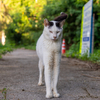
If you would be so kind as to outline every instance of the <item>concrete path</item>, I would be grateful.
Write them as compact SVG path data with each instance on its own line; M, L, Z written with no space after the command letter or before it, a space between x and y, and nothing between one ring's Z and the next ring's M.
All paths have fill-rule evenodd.
M0 59L0 89L1 91L4 87L5 88L7 89L6 93L6 100L48 100L46 99L45 98L45 86L39 86L37 85L38 81L38 69L37 64L38 66L38 59L35 51L22 49L18 49L14 51L5 55L4 55L2 59ZM100 69L98 70L91 69L87 63L75 59L67 58L62 58L60 69L60 76L58 84L58 90L61 95L61 97L59 98L53 98L50 100L100 100ZM2 93L0 91L0 100L4 99L4 97Z

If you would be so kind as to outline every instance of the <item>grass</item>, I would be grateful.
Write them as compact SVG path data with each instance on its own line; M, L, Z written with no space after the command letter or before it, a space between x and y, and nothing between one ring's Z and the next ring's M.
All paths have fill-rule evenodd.
M15 49L22 48L23 48L31 50L36 50L36 45L35 44L32 44L28 45L20 45L12 47Z
M24 46L25 49L34 50L36 50L36 46L34 45L27 45L29 46Z
M67 50L65 56L66 54L66 57L76 58L80 59L84 61L90 61L94 63L100 64L100 49L95 49L93 53L92 55L91 53L90 57L88 57L86 52L84 55L80 56L79 52L79 48L78 44L74 44L69 48L71 49Z
M67 56L65 57L69 57L76 58L80 59L84 61L90 61L94 63L100 64L100 49L95 49L93 54L90 55L92 56L88 57L87 54L85 54L81 56L78 55L80 55L79 52L79 44L74 44L69 48L71 49L67 50L65 55ZM4 47L1 43L0 46L0 58L2 58L2 56L1 55L11 51L13 51L13 49L23 48L31 50L36 50L36 44L24 45L19 45L17 46L13 45L13 46L9 44L6 44Z
M2 55L8 53L6 52L10 52L14 50L14 49L23 48L31 50L36 50L36 45L35 44L27 45L20 45L14 46L16 45L11 45L7 43L7 44L3 46L4 45L0 44L0 58L2 58Z
M0 58L2 58L1 54L2 55L3 54L7 54L5 53L9 52L13 50L13 47L9 45L4 45L4 47L1 43L0 45Z

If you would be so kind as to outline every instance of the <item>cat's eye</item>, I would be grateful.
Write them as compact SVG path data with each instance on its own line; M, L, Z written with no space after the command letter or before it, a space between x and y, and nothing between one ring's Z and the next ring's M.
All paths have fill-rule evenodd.
M48 32L52 33L54 32L50 31Z
M61 32L59 31L55 32L57 33Z

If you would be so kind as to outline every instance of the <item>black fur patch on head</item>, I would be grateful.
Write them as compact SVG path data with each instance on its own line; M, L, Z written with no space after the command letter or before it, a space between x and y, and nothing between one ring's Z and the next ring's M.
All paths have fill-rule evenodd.
M61 28L60 23L61 22L56 22L56 26L59 28Z
M49 27L51 27L55 24L53 22L49 22Z
M66 19L67 18L67 14L66 14L62 12L61 15L55 18L54 21L61 21Z

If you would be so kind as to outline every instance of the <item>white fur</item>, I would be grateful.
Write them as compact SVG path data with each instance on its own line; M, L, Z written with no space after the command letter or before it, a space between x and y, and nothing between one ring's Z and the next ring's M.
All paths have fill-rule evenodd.
M62 30L64 29L60 28L62 29L57 28L55 24L54 25L54 26L50 28L47 28L50 26L44 26L44 30L42 35L40 37L37 43L36 49L38 57L39 57L39 80L38 85L43 85L43 70L45 74L46 93L46 98L52 98L53 96L55 97L59 97L60 95L57 90L57 85L59 73L60 62L61 58L61 49ZM52 37L56 36L56 39L55 39ZM54 33L50 33L51 30ZM54 23L55 23L55 21L51 21ZM59 31L59 33L56 32Z

